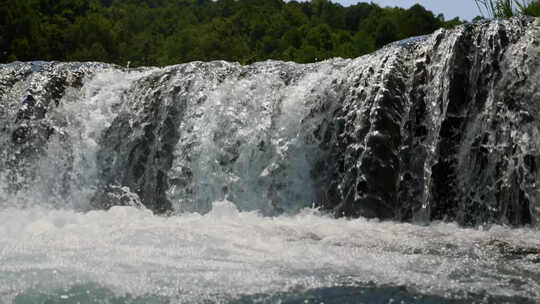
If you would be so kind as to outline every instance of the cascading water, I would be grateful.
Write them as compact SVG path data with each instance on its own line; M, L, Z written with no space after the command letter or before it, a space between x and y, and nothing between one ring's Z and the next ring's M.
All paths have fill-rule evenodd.
M393 44L375 53L352 60L335 59L308 65L270 61L246 66L224 62L195 62L171 67L131 69L96 63L13 63L0 66L0 303L51 303L284 302L343 303L403 301L407 303L434 303L458 301L535 303L540 300L540 236L536 227L540 219L540 190L537 185L540 157L540 47L539 20L514 19L466 26ZM419 222L425 226L365 219L374 218Z

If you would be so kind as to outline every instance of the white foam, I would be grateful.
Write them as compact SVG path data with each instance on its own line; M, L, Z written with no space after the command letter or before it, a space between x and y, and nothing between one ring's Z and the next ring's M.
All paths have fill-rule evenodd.
M405 285L420 292L455 297L464 292L485 292L491 295L522 296L540 301L540 266L525 258L510 259L502 257L496 249L486 244L494 239L526 247L538 246L540 242L538 231L494 226L488 230L460 228L453 224L437 223L427 226L371 221L364 219L353 220L337 219L322 216L315 210L307 209L295 216L263 217L254 212L239 212L231 201L214 202L213 210L206 215L190 214L168 217L153 216L148 210L126 207L114 207L107 211L78 212L37 208L21 210L12 208L0 212L0 302L10 302L16 295L32 289L45 291L82 284L99 284L121 295L129 294L133 296L156 295L188 302L198 302L261 293L272 293L298 288L318 288L373 281L377 284Z
M340 70L330 63L325 63L312 70L302 66L293 66L301 71L299 79L286 84L281 80L287 64L277 70L270 62L260 67L260 71L249 77L239 79L231 76L223 81L215 83L205 77L198 76L190 80L195 88L190 89L191 94L199 94L206 98L191 98L178 129L180 136L175 148L172 166L168 173L169 180L181 180L185 182L180 186L171 186L167 191L167 197L172 203L175 210L180 212L189 211L207 212L213 200L233 199L239 209L246 211L257 210L266 215L274 215L284 211L293 213L313 202L321 202L319 179L313 173L314 164L326 158L326 154L311 137L321 122L331 111L309 114L321 100L338 100L329 84L337 78ZM175 77L179 80L192 76L179 73ZM186 170L191 178L186 180Z

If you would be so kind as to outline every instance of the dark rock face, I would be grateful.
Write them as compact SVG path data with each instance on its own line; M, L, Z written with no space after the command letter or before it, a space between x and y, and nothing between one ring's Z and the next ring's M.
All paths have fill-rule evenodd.
M109 195L111 185L122 185L134 190L147 207L157 212L161 213L171 210L172 206L165 193L170 184L166 173L171 167L174 147L178 140L178 127L183 114L187 98L182 98L182 94L189 90L189 82L180 84L171 88L168 84L169 76L165 75L153 75L141 80L129 93L131 98L128 102L135 112L124 112L117 116L110 127L105 132L102 137L100 149L97 156L100 173L100 181L105 191L97 193ZM143 90L160 87L164 86L171 93L166 99L157 88L153 94L145 94ZM107 202L108 198L97 197L94 202L99 206ZM185 72L180 69L179 73Z
M212 201L228 199L242 210L256 210L269 215L297 211L314 203L337 216L372 217L410 221L450 220L469 225L491 222L519 225L537 223L540 218L540 194L538 186L540 153L540 26L538 20L524 18L468 25L392 44L375 53L352 60L336 59L309 65L268 61L247 66L224 62L196 62L159 69L126 70L101 64L39 63L16 63L0 66L0 125L1 129L0 200L28 202L29 192L66 201L80 200L81 194L90 201L83 208L108 208L113 205L143 205L158 213L210 210Z
M408 107L406 95L406 71L400 58L396 55L402 50L398 48L388 52L382 52L376 56L375 65L355 67L352 72L355 76L350 83L341 107L332 119L338 124L334 138L335 143L332 149L332 157L337 163L334 170L328 198L329 206L340 216L391 218L395 217L398 204L398 195L400 167L399 153L402 141L401 125Z
M471 25L452 31L438 31L424 41L399 50L378 60L378 65L360 72L335 119L344 128L335 134L336 142L333 154L338 163L331 188L330 205L337 215L429 220L455 220L466 225L492 221L513 224L529 224L538 213L537 177L536 164L539 154L538 140L534 139L538 124L538 105L540 101L538 85L538 21L526 19L513 20Z

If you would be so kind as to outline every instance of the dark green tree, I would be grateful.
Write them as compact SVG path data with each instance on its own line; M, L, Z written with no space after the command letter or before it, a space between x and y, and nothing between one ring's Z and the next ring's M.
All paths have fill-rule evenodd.
M360 3L347 7L325 0L313 0L309 2L274 0L39 0L2 0L0 4L0 62L10 62L16 60L104 61L124 65L131 61L131 66L150 65L166 65L198 60L214 60L221 59L246 63L270 59L292 60L299 62L311 62L333 57L351 58L368 53L394 40L429 33L440 27L451 27L463 23L458 19L445 21L443 15L435 16L418 4L407 10L399 8L382 8L372 3ZM531 5L531 15L538 6Z

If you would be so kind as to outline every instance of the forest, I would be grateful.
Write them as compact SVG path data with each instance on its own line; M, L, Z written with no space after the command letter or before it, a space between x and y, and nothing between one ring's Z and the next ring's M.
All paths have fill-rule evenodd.
M203 61L218 60L237 61L243 64L270 59L307 63L334 57L353 58L373 51L390 42L413 36L430 33L441 27L449 28L464 22L459 19L445 20L443 15L435 15L420 5L415 5L408 9L384 7L371 3L360 2L347 7L325 0L314 0L307 2L272 0L33 0L2 0L0 7L0 62L40 60L79 61L98 61L135 66L161 66L199 60Z

